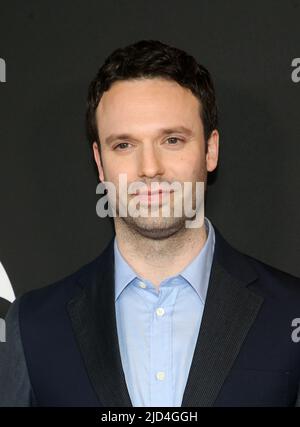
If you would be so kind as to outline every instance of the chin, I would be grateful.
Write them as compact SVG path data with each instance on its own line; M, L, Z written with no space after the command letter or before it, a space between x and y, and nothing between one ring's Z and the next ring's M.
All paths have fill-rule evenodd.
M128 217L123 219L129 228L133 230L144 237L156 240L166 239L178 232L185 226L185 218L156 218L156 222L153 218L148 219L142 218L136 218Z

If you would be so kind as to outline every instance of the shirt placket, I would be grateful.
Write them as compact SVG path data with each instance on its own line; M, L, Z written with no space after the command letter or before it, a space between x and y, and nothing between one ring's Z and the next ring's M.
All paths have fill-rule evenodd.
M173 402L172 353L172 313L178 290L177 288L167 287L161 286L155 302L153 308L151 325L150 360L150 396L151 406L172 406Z

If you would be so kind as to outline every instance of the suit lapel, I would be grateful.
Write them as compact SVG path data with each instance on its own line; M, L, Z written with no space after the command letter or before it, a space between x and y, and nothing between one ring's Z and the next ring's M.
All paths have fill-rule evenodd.
M219 392L238 354L246 336L257 315L263 301L262 297L250 291L246 286L257 278L256 274L250 267L244 256L240 254L227 244L215 227L216 235L216 243L207 296L201 325L181 406L194 407L213 406Z
M114 290L114 265L113 242L112 240L105 251L93 266L92 272L82 276L80 281L84 286L83 290L78 297L74 298L68 305L68 310L89 377L101 405L109 407L122 407L132 406L128 392L124 375L119 348L115 313Z
M256 280L257 276L244 256L228 245L214 225L216 236L216 242L206 301L201 325L186 386L183 397L182 406L213 406L219 392L237 356L245 338L259 311L263 298L248 289L247 285ZM82 275L79 280L82 289L78 296L69 302L68 310L76 337L82 354L88 375L101 405L111 407L124 406L132 406L126 383L119 348L116 321L114 294L114 262L113 239L104 252Z

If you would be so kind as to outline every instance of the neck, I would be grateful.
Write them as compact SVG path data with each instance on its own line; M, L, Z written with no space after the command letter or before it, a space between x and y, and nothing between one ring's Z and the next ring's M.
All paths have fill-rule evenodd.
M201 228L183 228L169 237L162 239L155 239L146 237L140 234L131 228L123 221L118 216L115 220L116 239L119 250L123 257L136 273L140 277L151 281L154 285L158 287L162 280L170 276L176 275L181 271L196 257L203 247L207 238L206 228L204 222Z

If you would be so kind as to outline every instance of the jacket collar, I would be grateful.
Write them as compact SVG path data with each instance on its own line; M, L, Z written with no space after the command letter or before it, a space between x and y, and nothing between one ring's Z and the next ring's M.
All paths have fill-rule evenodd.
M245 255L241 254L228 244L215 226L215 249L202 321L187 382L183 397L182 406L212 406L239 352L241 346L259 311L263 298L246 288L257 279L257 275ZM112 239L100 257L84 268L79 275L78 281L82 289L80 293L68 303L68 310L79 347L83 357L88 375L101 405L111 407L132 406L125 379L118 342L115 308L114 281L114 239Z

